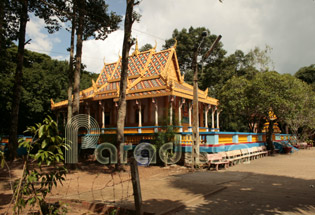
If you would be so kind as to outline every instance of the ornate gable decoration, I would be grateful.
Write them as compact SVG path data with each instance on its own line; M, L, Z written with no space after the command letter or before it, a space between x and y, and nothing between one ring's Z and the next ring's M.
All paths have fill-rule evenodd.
M176 49L176 42L173 47L156 53L156 46L148 51L139 52L137 43L134 53L129 56L128 63L127 95L127 99L137 99L168 95L179 96L183 98L192 99L193 93L192 86L184 82L184 77L180 72L175 47ZM92 81L92 86L80 92L80 99L83 100L87 99L96 100L111 99L118 100L119 94L119 89L122 65L121 58L120 55L118 61L113 63L104 63L104 66L96 81L97 82ZM199 100L208 104L217 104L217 100L206 96L209 93L199 90ZM56 108L64 106L68 103L66 99L65 101L53 104L52 107Z

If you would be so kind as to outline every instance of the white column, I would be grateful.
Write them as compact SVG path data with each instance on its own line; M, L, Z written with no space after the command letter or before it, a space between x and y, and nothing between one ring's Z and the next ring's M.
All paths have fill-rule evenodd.
M189 126L188 131L191 132L192 132L192 127L191 129L192 125L192 102L190 102L189 105Z
M208 112L210 108L210 105L206 105L208 106L205 106L205 117L204 115L205 119L205 126L207 129L207 131L209 131L208 126Z
M219 125L219 118L220 112L221 111L217 110L217 128L218 130L220 126Z
M102 128L105 128L106 124L105 126L105 103L103 100L102 105Z
M137 99L136 102L136 103L138 107L138 125L139 129L138 127L138 133L142 133L141 126L142 128L142 118L141 105L141 101L140 103Z
M214 118L215 116L214 115L216 110L215 106L213 107L212 108L212 122L211 126L212 124L211 128L214 129L215 123L214 122Z
M90 108L89 103L87 103L87 107L88 121L88 126L90 129Z
M155 101L155 106L154 104L155 108L155 126L158 126L158 105L156 99ZM153 130L156 132L158 132L158 128L157 127Z
M178 123L180 127L179 131L182 132L183 132L182 123L182 107L185 102L185 98L184 100L183 98L179 105L178 112Z
M173 121L173 100L174 100L172 96L171 95L170 102L170 108L169 106L170 110L170 125L174 124L172 123Z
M101 133L104 133L105 123L105 102L103 101L99 101L99 106L101 109Z

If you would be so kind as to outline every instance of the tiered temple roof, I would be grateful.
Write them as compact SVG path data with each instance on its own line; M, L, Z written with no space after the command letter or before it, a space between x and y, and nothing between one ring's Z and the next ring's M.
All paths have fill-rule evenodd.
M144 52L139 52L137 46L133 54L129 57L126 99L130 100L166 96L177 96L192 100L193 98L193 86L190 85L184 82L184 76L181 75L176 54L175 46L157 53L154 48ZM109 99L114 99L114 101L118 101L119 95L120 76L122 67L122 60L120 56L117 62L105 64L96 82L92 81L92 86L80 92L80 101L89 100L95 101ZM219 100L209 97L208 96L208 90L205 91L199 90L198 95L199 101L208 104L217 105ZM52 109L57 109L65 107L69 101L66 100L61 102L55 103L52 101Z

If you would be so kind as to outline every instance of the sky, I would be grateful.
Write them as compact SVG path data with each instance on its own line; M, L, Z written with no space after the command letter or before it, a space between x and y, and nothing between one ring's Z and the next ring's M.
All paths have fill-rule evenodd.
M140 22L133 25L132 36L138 39L139 47L149 43L153 45L157 42L157 52L161 49L166 39L171 38L174 29L205 27L209 29L213 35L222 35L223 48L230 54L239 49L246 53L257 46L263 49L267 45L272 48L271 57L274 62L274 69L280 73L289 73L293 74L301 67L315 64L315 0L224 0L222 4L217 0L142 0L139 6L134 9L142 15ZM47 54L56 59L67 60L69 56L66 50L70 45L70 33L64 29L50 36L44 28L44 21L32 16L27 25L27 39L32 39L31 44L26 45L27 49ZM122 49L123 37L123 22L120 29L110 34L108 38L104 41L88 40L83 43L83 52L82 61L87 66L86 70L91 72L100 73L105 62L109 63L117 61ZM124 0L107 0L109 9L123 16L126 8Z

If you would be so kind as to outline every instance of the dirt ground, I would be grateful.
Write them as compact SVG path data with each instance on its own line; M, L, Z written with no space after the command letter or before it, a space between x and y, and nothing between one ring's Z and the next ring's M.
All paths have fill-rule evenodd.
M204 169L196 172L191 172L185 167L176 166L165 168L155 166L151 167L139 167L141 188L144 211L153 214L175 214L179 215L190 214L272 214L315 214L315 149L307 150L302 150L290 155L279 155L266 157L251 161L247 164L240 164L217 172ZM69 214L94 214L104 210L105 205L130 209L134 208L132 185L130 178L129 168L127 167L125 172L112 174L108 167L93 163L80 164L80 169L69 172L63 186L59 185L48 198L53 202L60 200L68 204ZM1 170L0 175L0 213L6 213L11 196L8 172ZM18 178L21 173L21 164L13 164L11 173L13 178Z

